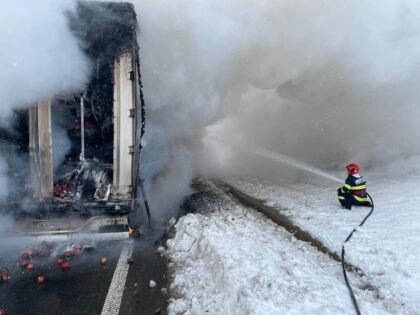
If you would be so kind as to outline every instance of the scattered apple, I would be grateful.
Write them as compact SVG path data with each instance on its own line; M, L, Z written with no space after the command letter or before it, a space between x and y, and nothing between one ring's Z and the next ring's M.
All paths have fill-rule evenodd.
M132 257L130 257L127 259L127 263L130 265L132 265L134 262L134 258Z
M27 270L32 270L30 271L34 270L34 264L31 262L29 262L26 267Z
M45 278L42 276L38 276L37 281L38 284L44 284L45 282Z
M61 266L62 271L68 271L70 268L70 264L67 262L63 262L63 264Z
M30 262L28 261L22 261L21 260L20 265L22 268L27 268L27 267Z
M5 267L3 267L2 270L2 282L7 283L9 279L9 269Z
M108 259L106 257L102 257L100 260L100 264L102 265L106 265L108 263Z

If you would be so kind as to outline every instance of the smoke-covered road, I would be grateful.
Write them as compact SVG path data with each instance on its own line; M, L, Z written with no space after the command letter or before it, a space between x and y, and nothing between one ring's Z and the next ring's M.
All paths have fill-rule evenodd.
M10 270L10 276L9 283L0 283L0 308L4 308L8 314L102 314L106 298L109 294L111 282L124 280L113 278L122 249L125 243L119 242L112 243L104 244L70 261L71 267L70 271L64 272L52 261L35 264L35 271L27 271L16 265L19 260L18 253L2 260L2 267L7 266ZM159 308L162 314L166 314L165 297L161 292L161 288L166 287L166 265L164 259L155 253L158 245L154 236L149 236L148 238L134 244L133 257L135 262L129 266L121 302L119 312L109 312L105 314L154 314ZM43 275L46 279L45 283L41 285L36 282L39 275ZM99 263L100 257L108 257L108 263L103 266ZM154 280L158 284L153 289L149 287L150 280Z

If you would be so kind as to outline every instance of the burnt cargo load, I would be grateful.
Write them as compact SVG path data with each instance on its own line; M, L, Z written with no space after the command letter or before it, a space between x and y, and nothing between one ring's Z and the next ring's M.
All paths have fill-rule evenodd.
M82 48L91 61L90 80L82 94L61 96L44 100L26 110L16 111L8 126L0 127L1 154L7 164L9 183L8 196L2 203L2 212L13 215L17 223L17 232L31 235L60 234L79 232L97 232L126 231L130 215L141 206L136 204L139 179L139 160L145 120L139 61L139 50L136 31L138 26L133 4L127 3L80 2L76 13L66 13L70 27L79 40ZM143 218L143 213L138 211L137 219Z

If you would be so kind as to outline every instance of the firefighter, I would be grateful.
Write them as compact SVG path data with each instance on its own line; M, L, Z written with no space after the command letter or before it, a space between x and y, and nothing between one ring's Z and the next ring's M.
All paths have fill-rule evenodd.
M368 199L367 190L366 192L367 183L364 177L359 174L359 167L356 163L352 163L348 165L347 164L346 168L348 176L345 182L344 186L338 189L338 198L343 208L351 210L352 205L357 206L362 206L371 207L372 205Z

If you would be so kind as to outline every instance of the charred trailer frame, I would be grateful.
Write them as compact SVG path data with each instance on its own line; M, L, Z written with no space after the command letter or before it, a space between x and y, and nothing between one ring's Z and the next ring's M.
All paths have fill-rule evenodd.
M26 111L16 112L17 129L24 144L19 146L20 154L26 154L30 181L19 193L9 197L7 203L2 206L3 211L9 211L13 208L13 213L17 219L19 232L31 235L58 234L67 234L75 232L95 232L124 231L129 223L129 216L135 212L138 223L145 223L142 207L138 204L137 187L140 183L139 164L141 149L141 140L144 133L145 113L141 82L139 58L139 49L136 31L138 26L134 6L129 3L97 2L79 1L77 13L67 13L70 28L79 39L82 48L91 61L91 75L90 80L83 94L62 96L40 102ZM55 120L58 120L70 139L71 148L62 162L53 161L55 152L54 133ZM12 137L4 137L0 129L0 141L6 142L17 141ZM21 178L22 183L27 182L27 178Z

